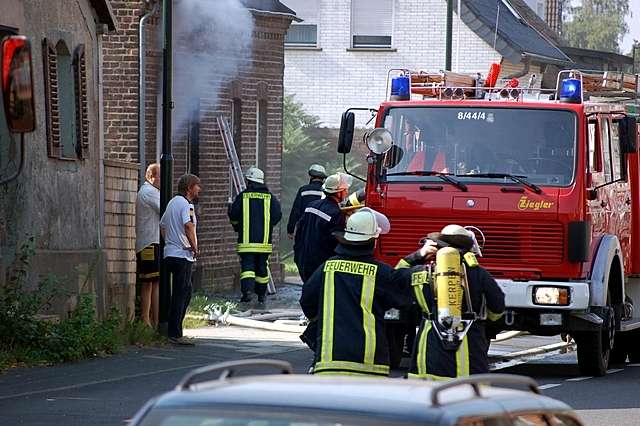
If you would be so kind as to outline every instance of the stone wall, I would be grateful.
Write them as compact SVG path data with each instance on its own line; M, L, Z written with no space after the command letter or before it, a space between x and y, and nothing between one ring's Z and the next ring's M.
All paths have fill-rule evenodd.
M116 308L126 316L133 317L134 310L136 275L135 252L135 204L137 191L138 171L138 164L105 159L104 166L105 176L104 213L105 231L104 252L106 256L106 280L107 284L106 295L107 306Z
M36 131L25 134L25 162L22 172L14 182L0 186L0 261L6 266L12 262L17 247L30 236L35 236L36 251L29 280L34 284L47 275L55 275L62 280L65 290L74 293L81 291L96 293L99 312L103 307L101 296L100 261L99 178L100 162L98 84L99 34L90 0L60 0L44 2L36 0L3 0L0 25L14 29L31 40L36 117ZM63 44L70 53L84 45L86 65L88 136L88 147L84 158L52 158L47 154L47 124L43 54L42 46L44 38L54 44ZM20 147L18 134L7 139L2 136L0 143L1 151L7 150L7 155L0 154L0 175L6 176L12 173L18 163ZM73 85L59 86L60 94L73 97ZM51 309L63 313L69 308L57 304ZM94 276L85 278L90 271Z

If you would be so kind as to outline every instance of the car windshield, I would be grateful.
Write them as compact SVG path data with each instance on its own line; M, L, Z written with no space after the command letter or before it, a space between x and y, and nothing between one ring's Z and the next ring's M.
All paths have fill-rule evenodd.
M385 176L388 181L433 181L442 180L436 174L447 174L467 183L484 182L493 182L497 179L514 182L508 175L524 178L529 183L548 186L568 186L573 180L575 165L576 117L574 112L563 110L512 108L441 107L396 107L388 110L383 126L392 132L395 147L385 156Z

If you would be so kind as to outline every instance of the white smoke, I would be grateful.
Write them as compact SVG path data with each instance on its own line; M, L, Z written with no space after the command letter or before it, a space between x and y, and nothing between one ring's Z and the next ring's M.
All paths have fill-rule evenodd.
M253 21L251 13L245 8L239 0L179 0L174 3L173 29L174 39L173 87L174 101L173 124L174 133L185 125L198 107L197 102L201 98L209 105L216 107L221 86L237 78L241 65L251 61Z

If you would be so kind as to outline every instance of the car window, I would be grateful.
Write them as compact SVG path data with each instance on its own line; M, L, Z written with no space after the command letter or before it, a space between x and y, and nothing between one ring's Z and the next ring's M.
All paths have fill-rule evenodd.
M511 423L508 417L501 416L495 417L474 416L472 417L467 417L460 420L457 424L457 426L511 426Z
M159 425L164 426L303 426L376 426L410 425L416 423L406 423L397 419L372 419L371 417L355 415L348 413L340 413L332 414L312 412L297 413L239 410L235 411L194 408L164 408L154 410L145 416L140 423L141 426ZM429 423L420 423L429 426Z
M513 426L549 426L551 425L544 414L540 413L528 413L524 414L517 414L513 416Z
M551 424L554 426L583 426L581 422L570 416L562 414L555 414L550 416Z

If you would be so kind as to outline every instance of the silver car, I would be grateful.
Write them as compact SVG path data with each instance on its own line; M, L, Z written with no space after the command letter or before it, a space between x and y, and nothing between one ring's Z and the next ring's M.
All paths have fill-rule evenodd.
M246 360L218 364L198 369L186 375L174 390L149 401L133 419L132 425L195 426L330 426L452 425L461 426L561 426L579 426L583 425L571 408L562 402L541 395L535 380L526 377L494 374L473 376L442 382L345 376L326 376L294 375L290 364L282 361L264 360ZM282 374L237 376L239 372L258 367L275 367ZM221 372L217 379L197 381L217 371ZM526 387L527 391L498 386Z

